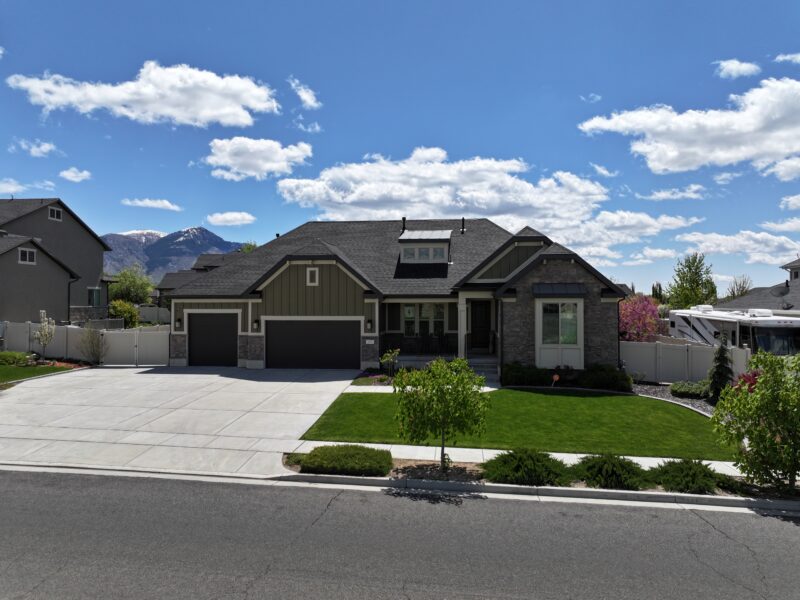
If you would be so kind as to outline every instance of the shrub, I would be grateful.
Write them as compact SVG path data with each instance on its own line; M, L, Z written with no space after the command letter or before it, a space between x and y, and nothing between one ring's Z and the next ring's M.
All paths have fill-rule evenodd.
M546 369L541 369L534 366L524 365L518 362L514 362L503 365L501 374L502 384L506 386L512 385L525 386L546 386L551 384L553 372Z
M645 471L631 460L612 455L601 455L597 456L586 456L577 464L574 470L578 478L584 480L588 486L611 489L636 490L641 489L645 482Z
M564 484L567 476L567 469L564 463L544 453L529 449L521 448L506 452L486 462L482 465L484 476L488 481L519 485L548 486Z
M112 300L122 300L134 304L142 304L148 301L153 288L152 282L139 264L124 269L115 275L116 281L109 285L109 298Z
M751 480L760 484L767 484L794 489L800 469L800 376L800 355L785 357L759 351L749 362L749 370L759 372L752 385L748 383L725 388L712 417L714 428L723 443L734 445L736 466Z
M358 445L338 445L336 446L323 446L316 448L303 457L300 463L301 472L311 473L363 476L386 476L392 468L392 460L391 453L386 450L380 450Z
M138 326L139 320L139 316L138 309L130 302L123 300L114 300L109 303L109 308L108 310L110 318L120 318L124 319L124 328L133 328Z
M4 351L0 353L0 365L9 366L24 366L28 364L28 355L23 352Z
M627 392L632 392L632 379L627 373L611 365L591 365L577 375L576 382L578 387Z
M699 382L680 381L671 384L670 391L672 395L679 398L700 399L707 399L709 396L709 384L707 380L703 380Z
M657 301L650 297L642 295L635 295L620 301L619 306L619 332L621 340L639 342L648 342L653 340L658 333L659 314Z
M713 358L713 362L708 374L709 384L709 397L713 404L717 403L723 390L730 384L734 377L729 350L727 344L727 337L723 334L719 345L716 349Z
M666 491L696 494L714 494L718 479L716 474L706 465L700 461L683 459L678 461L669 461L662 464L651 471L652 476L656 482L661 484Z
M81 339L78 344L78 348L85 357L87 361L93 364L101 364L108 350L108 342L103 336L102 332L93 328L84 328Z

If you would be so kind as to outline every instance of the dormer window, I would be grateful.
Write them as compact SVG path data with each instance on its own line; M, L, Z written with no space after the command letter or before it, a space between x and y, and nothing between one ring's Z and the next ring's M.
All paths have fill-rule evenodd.
M451 234L451 230L431 230L417 231L405 230L398 239L401 245L401 263L444 263L448 261Z
M49 207L48 218L55 221L62 221L63 216L63 212L61 208L55 207Z

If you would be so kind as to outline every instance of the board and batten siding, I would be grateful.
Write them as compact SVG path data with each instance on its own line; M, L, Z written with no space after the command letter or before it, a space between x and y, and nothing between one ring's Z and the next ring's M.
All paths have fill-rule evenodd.
M348 316L374 318L374 303L365 302L364 289L347 273L336 264L320 264L312 266L319 269L319 286L310 286L306 284L306 268L312 265L298 264L288 266L262 290L262 302L253 305L253 319L263 316Z
M222 311L229 310L238 309L242 311L241 328L241 333L247 333L248 321L248 302L196 302L175 300L173 303L174 322L181 319L181 328L175 327L174 331L179 333L186 332L187 322L184 313L185 309L194 310L200 309L205 311L218 310Z
M480 274L477 279L481 280L486 279L504 279L524 262L543 247L539 244L534 245L520 245L516 246L509 251L486 271Z

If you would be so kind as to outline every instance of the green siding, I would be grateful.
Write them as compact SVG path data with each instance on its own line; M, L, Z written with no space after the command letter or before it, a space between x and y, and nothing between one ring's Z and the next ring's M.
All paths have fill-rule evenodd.
M262 315L275 316L367 316L372 306L364 303L364 289L338 266L331 264L313 265L319 269L319 286L306 286L306 268L310 265L290 265L263 289L262 302L254 306L254 319Z
M182 319L182 326L179 330L176 326L175 331L183 333L186 329L186 320L184 313L184 309L218 310L227 309L237 309L241 310L242 317L241 319L242 333L247 333L248 322L248 303L244 302L187 302L176 300L173 303L174 320Z
M541 245L527 246L517 246L512 249L486 271L477 278L479 279L504 279L512 272L535 253L541 249Z

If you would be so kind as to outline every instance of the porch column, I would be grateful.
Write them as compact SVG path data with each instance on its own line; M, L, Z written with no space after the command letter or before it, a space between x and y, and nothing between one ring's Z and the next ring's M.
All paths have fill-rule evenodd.
M467 308L466 299L459 297L458 304L458 356L462 358L466 356L465 339L467 331Z

